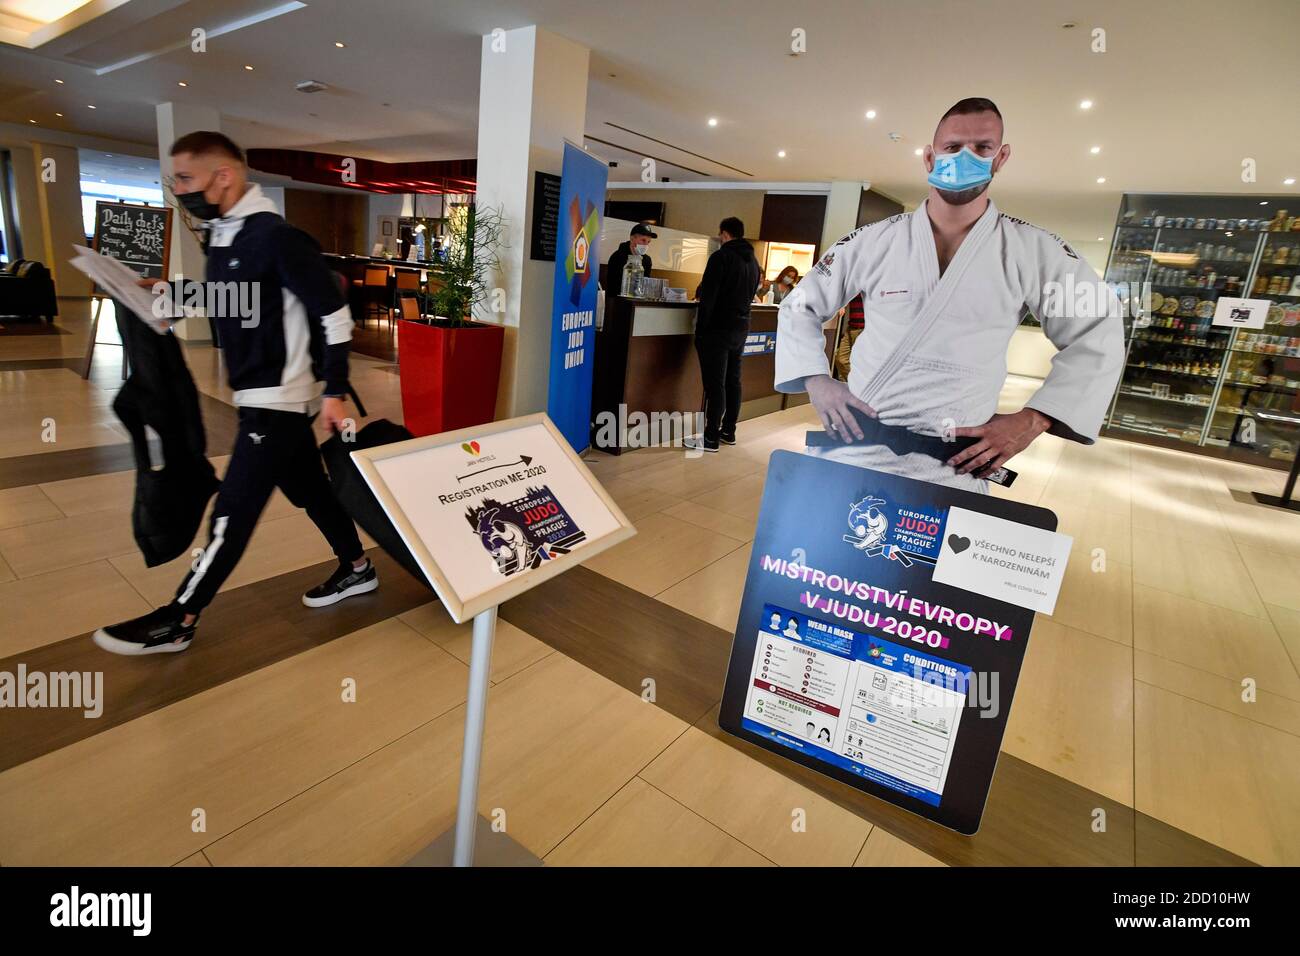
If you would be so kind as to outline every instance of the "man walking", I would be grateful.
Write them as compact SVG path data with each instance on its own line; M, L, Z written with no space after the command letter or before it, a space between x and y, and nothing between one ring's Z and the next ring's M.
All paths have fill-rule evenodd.
M307 513L328 541L341 564L325 582L302 595L303 604L318 608L378 588L377 573L365 555L354 525L331 493L311 424L318 413L332 431L344 422L352 322L348 305L314 240L286 223L256 184L249 184L242 150L221 132L197 131L181 137L172 147L174 194L191 217L208 223L207 282L248 285L240 294L205 298L224 302L223 314L212 314L239 418L235 447L213 506L209 542L182 582L172 602L144 616L97 630L93 639L101 648L117 654L134 655L184 651L193 641L200 615L241 558L263 509L275 487ZM251 300L257 303L255 321L239 314L238 303Z
M760 268L751 245L744 237L744 223L736 217L722 219L719 228L720 248L709 257L697 294L698 299L695 344L700 363L704 394L705 429L702 435L686 439L684 445L689 449L717 453L721 444L734 445L741 402L741 363L744 344L749 327L750 306L760 279Z

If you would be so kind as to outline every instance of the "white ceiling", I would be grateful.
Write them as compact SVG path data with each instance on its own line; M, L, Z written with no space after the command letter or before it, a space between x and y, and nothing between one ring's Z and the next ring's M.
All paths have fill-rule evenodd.
M278 5L277 0L131 0L118 15L168 10L91 44L62 43L64 60L0 45L0 120L149 144L155 140L153 104L173 100L219 107L225 130L247 147L296 147L400 161L474 156L477 124L480 34L536 22L593 50L586 133L625 147L615 151L592 142L593 153L622 161L613 178L635 177L641 154L660 157L659 174L676 179L749 179L720 163L751 173L754 180L863 180L909 204L925 194L924 173L913 150L928 140L942 110L964 95L987 95L1002 107L1013 153L993 192L1002 207L1080 242L1108 233L1122 191L1288 193L1283 177L1300 175L1300 71L1296 67L1300 4L1294 0L891 0L833 0L801 6L778 0L311 0L307 7L210 39L206 54L184 47L102 75L65 57L103 64L173 44L187 24L211 26ZM305 78L325 81L332 89L307 96L292 87ZM807 53L790 57L791 30L806 31ZM1090 52L1093 28L1105 29L1106 53ZM1257 162L1258 182L1240 181L1245 158ZM609 123L646 133L672 147L611 127Z

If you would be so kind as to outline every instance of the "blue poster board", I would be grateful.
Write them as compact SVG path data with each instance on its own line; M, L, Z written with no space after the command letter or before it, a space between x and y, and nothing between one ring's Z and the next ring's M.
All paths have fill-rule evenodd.
M787 451L776 451L771 458L719 716L720 727L734 735L962 833L974 833L979 827L1034 617L1031 609L936 580L969 567L1024 566L1018 573L1038 575L1035 556L1065 566L1070 539L1053 534L1057 517L1046 509ZM998 530L986 535L970 531L981 521Z
M547 414L575 451L581 452L590 445L591 409L600 230L608 173L606 164L577 146L565 143L559 199L551 326L551 342L547 407Z

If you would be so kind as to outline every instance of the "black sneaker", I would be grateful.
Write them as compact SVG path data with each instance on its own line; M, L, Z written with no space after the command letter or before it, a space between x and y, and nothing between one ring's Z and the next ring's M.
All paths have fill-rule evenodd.
M93 636L94 643L101 648L114 654L135 656L157 653L172 653L184 651L190 646L196 631L198 620L188 625L183 624L184 611L174 605L167 605L138 618L97 630Z
M718 440L711 441L700 436L687 437L683 441L683 446L689 450L698 450L710 453L717 453L720 449L720 444Z
M737 443L736 437L734 433L730 434L731 435L723 434L719 435L719 442L724 445L733 446Z
M372 562L367 560L366 566L360 571L354 570L350 564L342 564L327 581L305 593L302 598L303 604L309 607L322 607L331 605L352 596L375 591L378 586L377 572Z

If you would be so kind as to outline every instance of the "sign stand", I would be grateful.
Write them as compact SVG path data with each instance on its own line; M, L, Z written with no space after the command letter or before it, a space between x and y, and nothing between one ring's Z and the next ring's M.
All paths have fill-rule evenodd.
M408 860L406 866L541 865L539 858L477 814L492 649L499 605L636 534L634 528L546 414L533 415L351 452L352 459L430 585L455 622L474 621L455 826Z
M494 606L474 616L470 669L456 821L452 827L407 862L405 866L530 866L541 865L541 860L504 833L494 831L489 823L477 814L477 804L492 648L494 642L498 608Z

